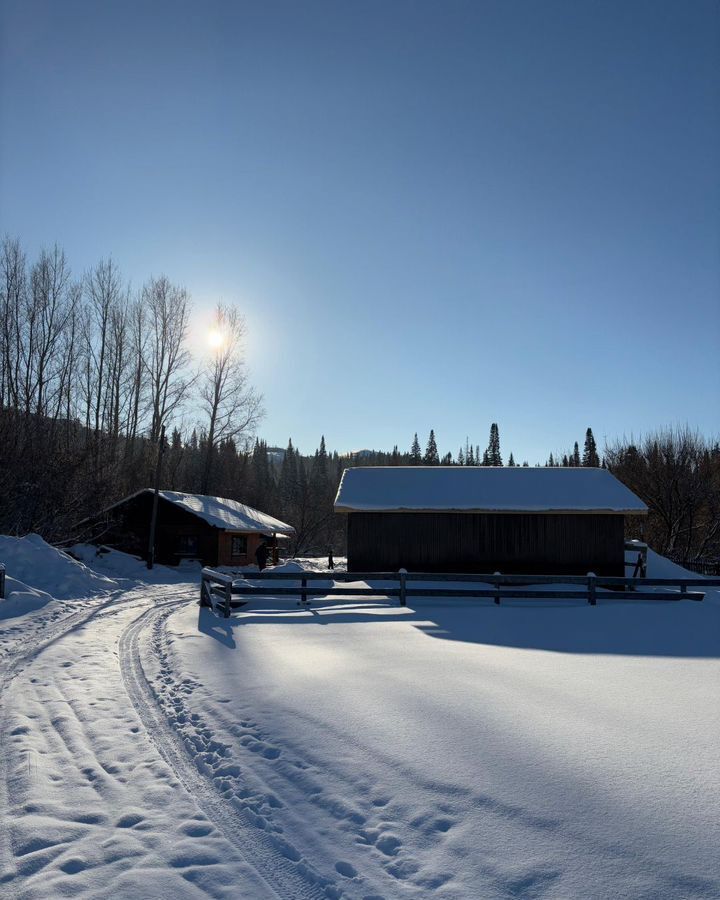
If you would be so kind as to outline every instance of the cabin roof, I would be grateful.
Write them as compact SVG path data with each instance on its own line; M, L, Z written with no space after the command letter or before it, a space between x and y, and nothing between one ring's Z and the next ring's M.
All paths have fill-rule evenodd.
M407 466L403 467L354 467L345 469L335 501L335 512L422 512L445 511L486 513L501 512L647 514L647 506L609 471L600 468L566 467Z
M211 526L227 531L238 533L251 533L291 535L296 531L292 526L256 509L231 499L195 494L161 490L158 495L163 499L202 519ZM153 493L152 488L145 488L123 499L109 508L114 508L143 493Z

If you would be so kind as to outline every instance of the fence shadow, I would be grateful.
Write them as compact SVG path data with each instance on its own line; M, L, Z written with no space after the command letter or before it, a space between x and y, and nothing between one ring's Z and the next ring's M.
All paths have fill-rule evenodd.
M583 601L541 601L507 600L499 606L484 600L445 601L419 600L403 608L392 602L330 602L318 599L307 610L291 604L284 598L276 603L248 604L231 619L220 619L207 608L200 610L199 630L229 647L236 647L233 631L257 624L308 627L335 625L380 625L391 622L414 627L433 639L576 654L608 654L697 658L720 658L720 605L715 598L699 603L689 601L615 601L604 595L593 608Z
M199 606L198 619L198 631L211 637L230 649L236 649L236 643L233 634L233 627L239 620L226 619L218 617L209 607Z

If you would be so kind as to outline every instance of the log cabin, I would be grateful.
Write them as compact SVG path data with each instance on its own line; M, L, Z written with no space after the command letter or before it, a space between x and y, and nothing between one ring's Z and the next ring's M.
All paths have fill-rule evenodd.
M270 547L269 562L282 543L287 542L295 532L293 527L269 515L237 501L224 498L170 491L159 491L155 547L155 562L176 565L186 559L195 559L209 566L246 566L256 563L255 553L261 541L265 540ZM118 501L92 520L99 541L108 546L145 558L148 550L150 524L154 490L148 487Z

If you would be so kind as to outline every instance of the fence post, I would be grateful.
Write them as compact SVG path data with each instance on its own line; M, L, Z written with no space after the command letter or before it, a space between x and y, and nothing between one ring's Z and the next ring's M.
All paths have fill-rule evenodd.
M0 563L0 600L5 599L5 578L6 572L4 564Z
M307 594L306 590L307 584L307 578L303 577L301 580L301 602L302 606L307 605Z
M493 580L494 588L494 602L496 605L500 605L500 598L499 577L502 573L495 571Z
M596 577L595 573L590 572L587 574L588 584L588 601L590 605L596 605Z
M407 572L404 568L399 570L400 588L400 598L399 598L401 606L406 606L406 576Z
M225 608L224 612L225 618L231 618L231 609L232 587L232 582L228 582L226 585L225 600Z

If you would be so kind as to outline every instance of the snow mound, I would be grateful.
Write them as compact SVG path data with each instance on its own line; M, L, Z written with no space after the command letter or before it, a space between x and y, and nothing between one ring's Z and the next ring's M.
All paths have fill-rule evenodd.
M22 537L0 536L0 561L6 565L9 586L13 579L21 583L19 590L13 593L25 593L29 590L39 596L44 593L56 599L75 599L107 592L119 588L116 581L93 571L85 565L47 543L38 535L33 534ZM7 594L11 593L12 588L8 587Z
M151 584L166 584L199 580L201 567L199 563L189 560L177 567L172 568L155 563L153 570L148 570L145 561L140 558L106 546L98 546L84 543L80 543L68 548L73 556L97 573L104 573L113 580L128 580Z
M0 621L18 617L42 608L54 598L46 592L34 589L12 577L6 577L6 584L5 588L6 600L0 600Z

